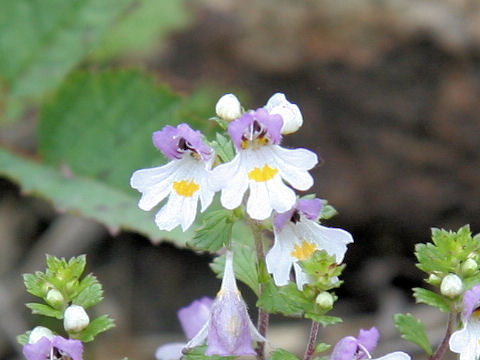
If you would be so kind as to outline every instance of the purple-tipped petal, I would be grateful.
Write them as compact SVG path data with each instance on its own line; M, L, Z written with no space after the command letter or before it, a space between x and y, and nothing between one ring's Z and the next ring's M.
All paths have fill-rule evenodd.
M356 338L352 336L348 336L343 338L336 344L330 357L330 360L354 360L357 352L358 346L358 342Z
M51 341L47 337L43 337L35 343L31 344L27 344L22 348L23 353L27 360L44 360L50 356L52 346Z
M254 121L254 114L253 110L248 112L244 113L241 117L230 123L228 130L230 136L235 145L238 149L242 149L242 138L244 134L253 123Z
M205 297L194 301L189 305L180 309L177 314L180 322L185 334L188 339L192 339L202 328L208 320L210 314L210 310L212 306L214 300L212 298Z
M273 144L278 145L282 139L281 131L283 124L283 120L280 114L270 114L265 108L260 108L255 111L255 116L257 120L265 126L267 131L269 134Z
M375 349L377 345L380 334L376 327L373 327L368 330L362 329L359 330L359 334L357 339L359 344L360 344L371 354ZM357 359L367 358L369 354L365 354L363 350L359 349L360 354Z
M203 142L201 132L193 130L189 125L184 123L174 127L169 125L165 126L162 130L154 132L152 138L153 144L167 156L170 160L179 159L183 157L184 152L188 150L196 152L204 160L208 160L212 154L212 149Z
M294 207L286 212L278 214L274 216L274 226L278 231L282 230L285 225L286 225L288 221L290 221L293 215L296 210Z
M463 317L463 321L466 322L469 320L473 312L480 304L480 284L477 285L464 293L464 299L463 297L464 304Z
M66 354L74 360L83 360L83 345L81 341L77 340L70 339L66 339L60 336L55 336L52 341L52 346L56 348L62 352Z
M314 221L318 219L323 208L323 205L322 200L316 198L314 199L302 199L297 201L296 208L301 212L309 219Z

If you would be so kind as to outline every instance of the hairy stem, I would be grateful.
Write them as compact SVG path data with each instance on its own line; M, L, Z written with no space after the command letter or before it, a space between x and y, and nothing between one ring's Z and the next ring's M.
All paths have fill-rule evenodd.
M449 314L446 332L444 337L442 341L434 353L430 358L429 360L440 360L443 356L445 352L448 347L449 340L453 331L455 324L456 324L457 312L453 311L452 310Z
M315 321L312 321L312 324L310 332L309 341L307 345L306 351L304 356L304 360L311 360L315 352L315 349L317 337L319 329L319 323Z
M259 264L259 269L265 268L263 267L265 260L263 244L262 228L255 222L251 221L250 224L254 235L257 257ZM259 307L258 309L258 313L257 328L260 334L264 337L266 337L267 330L269 321L269 315L266 311ZM264 342L257 342L256 351L258 360L265 360L265 352L264 350L265 346ZM264 284L260 283L259 293L259 297L261 296L264 290Z

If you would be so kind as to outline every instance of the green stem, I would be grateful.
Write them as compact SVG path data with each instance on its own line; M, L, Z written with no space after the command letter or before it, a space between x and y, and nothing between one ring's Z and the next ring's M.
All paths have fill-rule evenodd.
M309 338L309 342L308 342L306 351L304 356L304 360L311 360L315 352L315 349L317 337L319 329L319 323L315 321L312 321L312 324Z
M445 352L448 347L449 340L456 324L457 312L453 311L452 310L449 314L446 332L444 337L442 341L434 353L429 359L430 360L440 360L443 356Z

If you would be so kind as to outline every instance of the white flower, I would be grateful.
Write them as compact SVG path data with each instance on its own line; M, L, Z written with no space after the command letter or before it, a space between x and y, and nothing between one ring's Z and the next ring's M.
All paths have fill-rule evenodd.
M142 210L149 211L168 196L168 202L156 213L155 222L160 229L169 231L180 224L184 232L191 226L195 219L197 211L198 200L200 200L202 213L211 204L214 194L208 185L209 170L214 158L214 153L212 149L203 143L200 133L191 129L187 124L181 124L176 128L167 125L162 131L155 132L153 137L154 145L172 160L164 166L138 170L133 173L130 182L131 186L141 192L142 196L138 205Z
M353 239L350 233L342 229L325 227L317 223L314 219L318 218L321 208L321 200L317 199L305 199L299 200L296 206L285 213L277 215L274 220L274 234L275 240L274 245L266 255L266 263L268 272L272 274L276 285L281 286L287 285L290 279L290 272L293 265L296 277L297 287L302 290L304 284L310 281L309 277L303 270L298 261L309 259L316 250L324 250L330 255L335 256L337 264L342 262L347 249L347 244L352 243Z
M298 106L288 101L283 93L275 93L267 102L265 109L271 114L280 114L283 120L283 125L281 131L282 134L288 134L296 132L303 124L303 118L300 110Z
M86 328L90 324L90 320L88 315L83 307L78 305L71 305L65 310L64 315L64 329L68 332L79 332Z
M215 108L217 116L227 121L232 121L238 118L242 115L242 110L241 103L235 95L231 94L224 94L218 101Z
M288 210L294 205L296 199L295 192L283 182L289 183L293 188L300 190L306 190L313 185L313 179L308 172L317 162L317 156L311 151L304 149L286 149L279 146L281 138L280 131L282 124L280 116L270 114L262 108L254 112L248 112L230 124L229 132L238 152L232 161L220 165L213 169L210 184L215 191L221 190L221 204L228 209L233 209L241 205L245 191L250 190L247 202L247 212L251 218L258 220L264 220L271 215L272 209L282 213Z
M28 341L29 344L34 344L44 337L45 337L50 340L53 339L54 335L52 331L49 329L45 327L41 326L36 326L30 333Z
M452 298L457 296L461 294L463 289L463 284L462 280L458 275L454 274L447 274L443 279L440 286L440 290L441 294Z

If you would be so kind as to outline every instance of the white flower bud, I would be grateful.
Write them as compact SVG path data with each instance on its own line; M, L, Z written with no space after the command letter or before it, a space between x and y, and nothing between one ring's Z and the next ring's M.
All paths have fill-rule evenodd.
M217 116L227 121L232 121L238 118L242 115L242 108L240 102L236 96L232 94L224 94L218 101L215 108Z
M46 296L46 300L48 304L57 309L63 307L64 299L64 298L61 292L56 289L52 289L50 290L49 290Z
M462 273L465 275L473 275L474 272L478 270L478 266L477 262L473 259L472 258L468 258L462 265L461 270L462 268Z
M443 279L440 286L440 290L441 294L452 298L457 296L461 294L463 289L463 283L460 277L455 274L447 274Z
M428 279L427 282L433 285L438 285L440 284L442 279L437 275L433 273L431 274L430 274Z
M89 324L89 317L83 307L78 305L71 305L65 310L64 315L64 329L68 332L79 332L86 328Z
M281 131L282 134L288 134L296 132L303 124L303 118L299 108L296 104L291 103L288 101L283 93L276 93L270 98L264 108L271 114L278 114L282 116L283 121L283 125Z
M34 344L44 337L49 338L47 339L52 339L54 336L53 332L49 329L45 327L41 326L36 326L30 333L28 343L30 344Z
M333 296L329 293L327 292L323 292L317 295L316 300L315 300L317 305L318 305L323 309L329 309L333 306L334 302Z

